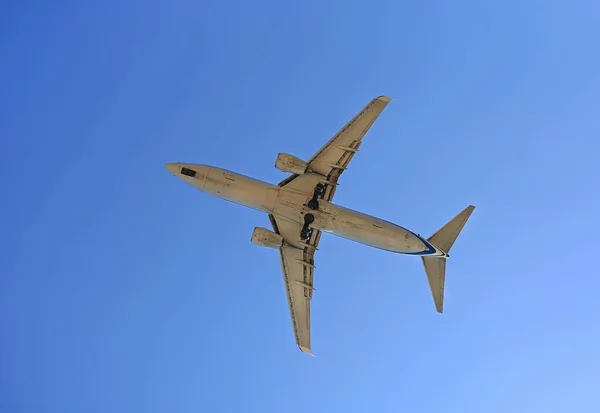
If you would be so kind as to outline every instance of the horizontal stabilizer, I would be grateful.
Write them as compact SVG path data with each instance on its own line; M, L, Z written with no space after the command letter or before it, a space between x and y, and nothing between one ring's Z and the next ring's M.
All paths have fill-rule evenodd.
M446 261L446 257L421 257L423 262L428 281L436 308L439 313L443 312L444 293L445 283ZM448 254L475 207L471 205L466 208L429 238L428 241L432 244Z
M475 207L471 205L467 207L450 221L435 233L427 240L448 254L455 241Z
M445 281L446 259L434 257L421 257L423 262L430 288L434 301L437 312L442 313L443 311L444 287Z

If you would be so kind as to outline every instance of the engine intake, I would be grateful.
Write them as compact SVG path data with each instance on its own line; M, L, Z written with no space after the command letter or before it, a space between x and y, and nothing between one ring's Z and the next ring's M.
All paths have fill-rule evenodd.
M265 228L256 227L252 234L251 240L253 243L263 247L278 249L283 245L283 237L276 233Z
M281 171L296 174L301 175L305 173L307 167L307 163L296 157L292 155L283 153L279 153L276 160L275 167Z

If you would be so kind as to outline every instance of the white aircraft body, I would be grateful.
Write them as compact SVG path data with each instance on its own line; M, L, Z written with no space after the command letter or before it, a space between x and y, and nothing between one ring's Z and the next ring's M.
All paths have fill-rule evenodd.
M206 193L268 214L273 230L255 227L250 240L258 245L279 250L283 276L296 343L302 352L311 354L310 315L310 303L313 293L314 269L314 256L323 231L373 247L401 254L421 256L436 308L441 314L443 307L446 261L450 249L474 208L470 205L428 239L402 227L381 219L334 204L332 200L340 177L359 148L363 137L390 101L389 97L381 96L371 101L332 138L306 162L288 154L279 153L274 166L284 172L293 174L276 186L265 182L213 166L185 163L170 163L166 165L167 169L185 182Z

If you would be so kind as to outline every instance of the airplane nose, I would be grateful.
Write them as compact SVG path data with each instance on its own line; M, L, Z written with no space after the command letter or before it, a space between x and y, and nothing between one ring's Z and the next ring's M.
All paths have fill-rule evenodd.
M180 163L167 163L165 166L167 170L177 177L190 184L202 190L204 189L205 183L209 172L211 168L205 165Z
M204 171L205 167L201 165L190 164L174 163L167 163L165 166L167 170L168 170L175 175L183 178L182 175L191 178L202 178Z
M179 173L178 168L178 164L174 163L167 163L165 166L167 170L176 175Z

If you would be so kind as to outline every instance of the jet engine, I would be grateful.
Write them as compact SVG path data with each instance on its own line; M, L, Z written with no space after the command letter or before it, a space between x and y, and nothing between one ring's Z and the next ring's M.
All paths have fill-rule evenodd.
M301 175L305 173L308 164L295 156L283 153L279 153L276 160L275 167L281 171L296 174Z
M252 234L251 241L256 244L263 247L272 248L277 249L281 247L283 243L283 237L276 233L265 228L256 227Z

